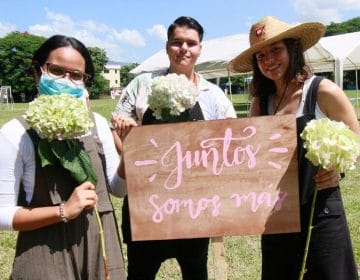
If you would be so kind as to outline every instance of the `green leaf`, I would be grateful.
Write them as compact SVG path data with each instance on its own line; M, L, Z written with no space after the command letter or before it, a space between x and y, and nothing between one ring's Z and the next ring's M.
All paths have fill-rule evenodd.
M82 183L86 181L88 176L87 175L86 170L84 170L80 160L79 157L75 157L74 159L70 160L69 160L65 157L60 160L61 163L64 168L70 171L73 177L78 183Z
M73 160L77 155L80 151L81 147L79 142L75 140L55 140L51 142L51 144L52 150L55 156L61 161L65 157L70 160Z
M92 168L92 164L90 156L83 150L81 150L78 157L81 163L84 170L88 177L85 179L91 182L96 186L97 182L97 176L93 169Z
M44 167L47 165L52 165L56 163L57 158L54 154L51 147L51 143L45 139L41 139L39 142L38 147L38 152L41 162L42 167Z
M52 152L56 158L60 161L61 165L70 172L72 176L78 183L82 183L88 180L89 181L96 185L97 181L97 177L95 172L93 171L91 159L87 152L84 151L79 141L74 139L69 140L55 140L51 142Z

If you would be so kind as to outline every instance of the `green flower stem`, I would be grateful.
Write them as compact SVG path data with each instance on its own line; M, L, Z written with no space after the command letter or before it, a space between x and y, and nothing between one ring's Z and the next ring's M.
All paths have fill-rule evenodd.
M313 225L312 226L314 213L316 199L318 190L316 186L314 193L312 202L311 207L310 217L309 220L307 236L303 259L302 263L301 272L300 270L299 280L302 280L306 271L306 265L309 247Z
M97 206L95 206L95 213L99 228L99 232L100 236L102 253L104 266L105 274L105 278L106 280L110 280L110 277L108 264L106 252L105 247L105 242L104 233L100 217L99 212Z

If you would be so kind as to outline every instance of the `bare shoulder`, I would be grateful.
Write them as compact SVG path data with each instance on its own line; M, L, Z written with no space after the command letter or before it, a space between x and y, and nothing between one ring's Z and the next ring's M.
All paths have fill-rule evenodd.
M317 101L321 111L330 119L338 121L342 121L348 125L349 125L352 130L360 134L360 129L356 114L353 106L350 100L342 89L338 85L331 81L327 79L323 79L319 84Z
M339 109L343 107L347 107L352 105L349 99L342 89L335 83L328 79L323 79L320 83L318 89L318 102L321 110L326 113L333 108L341 107Z
M326 79L321 80L321 81L318 88L318 92L320 99L321 97L325 98L325 97L329 98L333 97L344 96L346 97L346 95L343 91L337 84L330 80L325 78Z

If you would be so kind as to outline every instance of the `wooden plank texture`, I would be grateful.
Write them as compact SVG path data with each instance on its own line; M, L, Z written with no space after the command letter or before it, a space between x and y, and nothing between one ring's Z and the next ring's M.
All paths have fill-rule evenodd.
M141 126L133 128L124 141L124 154L132 233L133 240L149 240L258 234L267 233L294 232L299 231L299 211L296 139L296 121L294 115L282 115L250 118L203 121Z

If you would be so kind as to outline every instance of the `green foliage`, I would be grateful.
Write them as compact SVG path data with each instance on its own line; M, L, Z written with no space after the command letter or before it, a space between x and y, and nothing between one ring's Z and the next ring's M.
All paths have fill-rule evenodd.
M347 33L360 31L360 17L357 17L341 23L337 23L331 22L327 27L326 31L325 36L329 36L343 34Z
M14 100L18 102L21 101L21 93L24 93L26 101L30 101L37 95L37 89L33 78L27 71L30 65L34 53L46 39L46 38L26 33L14 32L0 39L0 85L4 85L11 86ZM93 60L95 71L94 83L90 90L90 98L98 98L100 94L109 91L108 83L100 74L107 60L106 53L104 50L97 47L89 47L88 49Z
M134 64L122 66L120 72L121 70L120 83L122 87L126 87L128 84L132 79L132 78L129 73L129 72L140 64L136 63L132 63Z
M89 90L90 98L91 99L98 99L102 93L103 94L109 92L109 82L98 72L96 72L94 79L93 84Z
M105 50L101 49L97 47L88 47L88 49L92 58L95 70L95 76L93 82L93 84L89 91L90 97L92 99L99 98L100 95L104 93L109 92L109 86L108 82L101 74L102 70L104 69L104 65L107 63L108 59Z
M26 33L13 32L0 39L0 84L2 85L11 86L13 96L15 101L21 101L21 93L24 93L27 101L32 100L37 92L36 86L32 77L28 73L28 69L31 63L33 54L38 47L45 41L44 37L37 36Z

